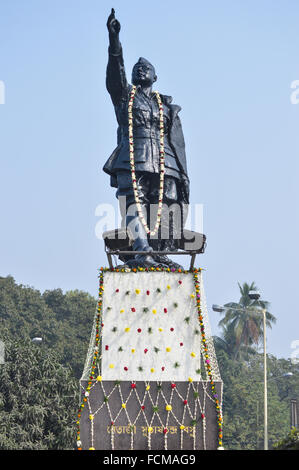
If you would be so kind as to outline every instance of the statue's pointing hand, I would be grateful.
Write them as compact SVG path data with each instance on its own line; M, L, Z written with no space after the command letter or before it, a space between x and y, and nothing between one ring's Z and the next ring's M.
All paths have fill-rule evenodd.
M114 36L118 34L120 30L120 25L119 21L115 18L115 11L113 7L107 21L107 27L110 34L114 35Z

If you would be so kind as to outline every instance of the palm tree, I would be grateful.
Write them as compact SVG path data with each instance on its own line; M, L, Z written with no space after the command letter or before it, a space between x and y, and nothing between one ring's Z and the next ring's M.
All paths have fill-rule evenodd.
M213 339L216 350L221 350L225 352L230 358L235 359L237 356L239 360L248 360L250 355L251 356L257 352L252 347L243 345L244 344L238 345L237 343L235 334L232 323L227 325L221 325L222 332L221 336L213 336Z
M262 300L254 300L250 299L249 294L250 291L258 291L258 289L254 282L250 284L244 282L242 286L238 283L241 295L240 299L238 303L232 302L225 304L226 311L224 316L220 321L218 325L222 329L224 341L230 337L231 345L234 351L233 356L235 360L239 357L242 350L250 350L253 345L257 347L263 335L263 317L261 314L262 309L268 309L269 307L269 302ZM266 326L270 328L276 322L276 318L267 310L266 311Z

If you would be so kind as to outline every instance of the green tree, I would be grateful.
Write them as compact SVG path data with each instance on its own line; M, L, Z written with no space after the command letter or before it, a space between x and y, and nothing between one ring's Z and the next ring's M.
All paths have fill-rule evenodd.
M256 350L253 348L242 344L238 345L237 342L235 332L232 323L227 325L221 325L222 332L221 336L214 336L213 338L215 346L218 350L223 350L227 354L229 358L234 359L238 356L238 360L248 360L249 357L256 353Z
M274 444L273 449L276 450L299 450L299 429L293 427L289 432L286 437Z
M263 424L264 418L263 368L263 355L258 353L245 362L231 359L223 349L215 349L223 382L224 447L228 449L245 450L263 449L264 428ZM281 395L281 386L286 383L282 379L276 380L276 372L284 370L285 364L280 364L280 360L269 355L268 362L268 416L269 438L269 449L278 440L285 436L290 426L290 402L288 398ZM299 385L299 374L291 378L295 387Z
M252 351L250 349L253 345L257 346L263 336L263 319L261 313L263 308L269 308L269 302L262 300L252 300L249 296L249 291L258 290L254 282L250 284L244 282L242 286L238 283L241 295L239 302L232 302L225 304L226 310L224 316L219 323L219 327L222 328L223 338L227 343L229 339L231 352L235 360L243 353ZM266 313L266 325L271 328L272 324L276 322L276 318L268 311Z
M11 337L29 339L38 336L43 337L43 347L56 351L61 363L72 368L78 380L81 376L89 342L93 319L97 303L96 299L86 292L75 290L64 293L61 289L48 290L43 293L31 287L16 284L15 280L10 276L0 279L0 331L7 327Z
M73 376L71 369L61 365L55 353L33 343L29 341L13 340L2 334L1 338L5 345L5 362L0 367L0 450L39 450L70 449L74 448L75 436L74 422L78 405L78 385Z

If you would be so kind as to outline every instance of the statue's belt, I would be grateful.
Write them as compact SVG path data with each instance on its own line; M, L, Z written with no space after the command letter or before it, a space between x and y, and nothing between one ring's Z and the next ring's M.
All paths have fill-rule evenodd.
M135 139L146 138L153 138L160 141L160 133L159 129L155 130L156 129L150 129L142 127L139 128L137 127L133 129L134 141ZM168 139L165 136L164 139L164 145L166 144ZM128 138L128 134L126 131L124 134L124 137Z

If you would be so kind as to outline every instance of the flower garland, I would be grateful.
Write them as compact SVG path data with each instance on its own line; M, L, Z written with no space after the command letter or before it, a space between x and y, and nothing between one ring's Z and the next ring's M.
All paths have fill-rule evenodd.
M222 439L223 435L222 430L222 423L223 419L222 418L221 406L216 389L215 384L213 377L210 358L209 357L209 353L208 348L206 343L205 330L203 318L201 309L200 294L200 285L199 287L197 272L194 272L194 279L197 301L198 318L200 326L202 342L205 362L206 371L210 381L213 396L215 403L217 416L218 434L218 449L222 451Z
M163 110L163 105L158 91L155 91L156 97L158 102L160 118L160 158L159 162L160 170L160 181L158 205L157 218L153 231L150 230L145 220L140 202L136 177L134 155L133 119L133 115L132 111L133 103L136 91L136 86L134 85L131 91L128 107L129 135L129 146L130 162L132 182L135 201L139 217L147 234L154 236L158 230L161 220L163 198L164 180L165 159L164 146L164 133Z
M104 325L101 323L102 313L102 298L104 289L103 282L103 270L99 277L99 298L97 306L97 310L95 330L95 342L94 346L93 359L91 365L90 375L89 378L82 402L78 411L76 425L77 423L77 449L82 451L82 444L80 434L80 419L86 403L88 399L90 389L92 388L92 385L95 380L95 370L99 360L99 354L101 333L100 330ZM102 380L102 376L97 376L96 381L98 382ZM88 450L94 450L93 446Z

